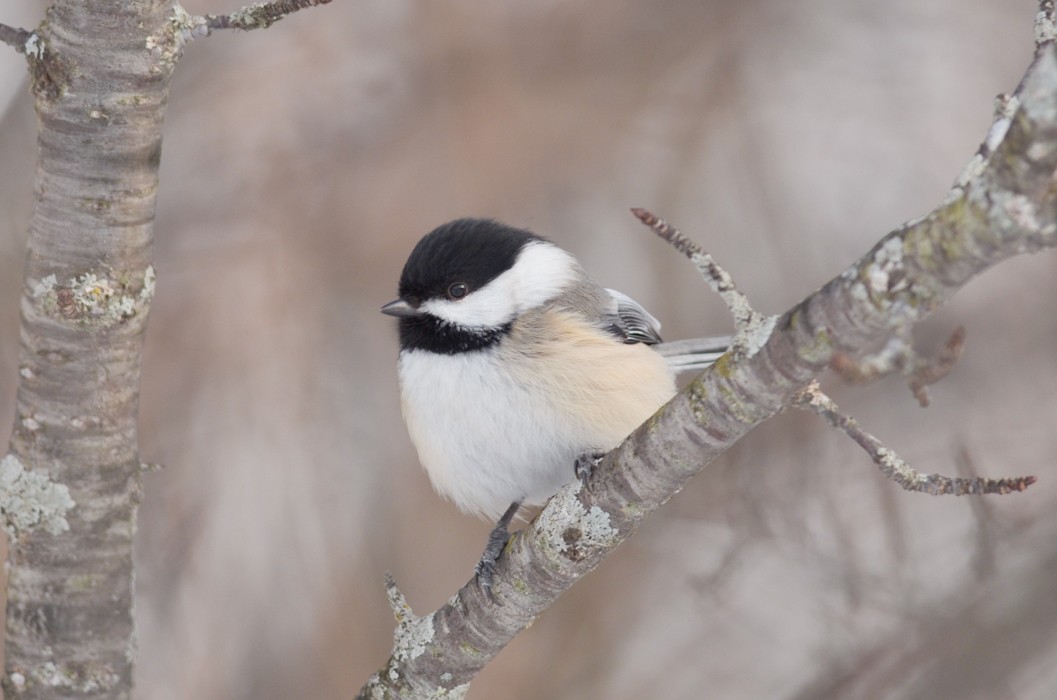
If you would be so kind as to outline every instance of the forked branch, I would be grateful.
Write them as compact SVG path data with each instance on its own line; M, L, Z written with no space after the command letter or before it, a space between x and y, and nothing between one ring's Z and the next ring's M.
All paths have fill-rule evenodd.
M413 628L398 628L393 655L359 692L362 699L463 697L470 680L512 639L567 589L604 559L692 477L756 426L795 402L805 386L824 372L837 352L853 357L917 324L975 276L1012 256L1057 247L1057 188L1052 187L1057 167L1057 51L1050 40L1055 32L1041 29L1035 60L949 197L927 216L892 231L854 265L771 323L758 323L759 331L746 331L755 312L738 304L740 351L726 354L606 457L592 475L588 490L575 481L558 492L529 526L514 534L497 563L495 593L503 605L490 604L472 578L442 609L414 620ZM1032 480L1025 478L984 483L932 480L926 491L1023 490ZM656 219L651 225L660 233L665 229L702 268L715 266ZM735 291L719 273L712 275L718 291L732 298ZM1053 5L1044 1L1038 26L1053 24Z
M906 490L938 495L1005 494L1022 491L1036 481L1032 476L1000 479L947 477L939 474L924 474L915 470L877 438L863 429L855 419L843 413L832 399L822 392L817 381L813 381L793 397L792 405L815 413L846 434L864 449L886 477L894 481ZM943 351L935 358L923 358L913 350L909 326L893 336L880 351L856 361L841 353L834 354L830 365L847 380L859 382L872 381L896 372L907 375L909 387L923 408L929 405L926 387L944 378L958 361L964 347L965 329L961 326L952 333ZM693 261L706 282L723 297L736 320L735 349L739 338L764 318L752 308L747 297L737 289L730 275L697 244L661 218L644 209L636 208L631 212L666 241Z

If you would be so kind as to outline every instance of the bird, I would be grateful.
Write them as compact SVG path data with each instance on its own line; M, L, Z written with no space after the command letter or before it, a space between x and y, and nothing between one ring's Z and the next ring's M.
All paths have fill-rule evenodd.
M539 506L575 477L585 482L598 461L676 394L676 370L697 369L713 362L729 346L729 337L706 338L691 349L678 345L675 352L661 353L660 322L629 296L594 282L573 255L542 236L486 218L461 218L441 225L425 235L411 251L399 278L398 297L380 308L383 313L398 318L399 353L397 367L402 413L411 440L435 490L464 512L497 521L476 569L478 583L492 601L495 563L509 536L509 525L521 506Z

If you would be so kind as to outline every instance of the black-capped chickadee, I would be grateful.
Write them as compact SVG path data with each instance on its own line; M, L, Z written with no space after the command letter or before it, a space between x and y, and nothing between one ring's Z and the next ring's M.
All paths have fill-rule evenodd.
M399 283L399 298L382 307L382 312L399 318L400 349L398 367L403 414L418 455L436 490L465 512L499 520L477 570L482 588L491 597L492 567L508 536L507 526L521 504L539 506L576 475L583 479L600 456L613 448L675 394L674 370L704 367L725 351L729 338L705 339L688 353L678 352L667 358L653 348L661 341L658 321L629 296L600 286L585 273L572 255L538 235L486 219L459 219L436 228L419 241L405 264Z

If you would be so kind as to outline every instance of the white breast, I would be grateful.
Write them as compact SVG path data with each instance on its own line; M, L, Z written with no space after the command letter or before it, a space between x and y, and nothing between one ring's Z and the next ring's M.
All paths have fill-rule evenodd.
M624 345L578 323L570 316L554 315L543 329L537 324L528 336L479 352L444 355L417 350L400 352L399 367L403 410L409 433L436 490L466 512L494 519L513 501L524 498L527 505L541 504L574 476L574 459L587 449L610 450L674 394L674 380L662 357L644 345Z

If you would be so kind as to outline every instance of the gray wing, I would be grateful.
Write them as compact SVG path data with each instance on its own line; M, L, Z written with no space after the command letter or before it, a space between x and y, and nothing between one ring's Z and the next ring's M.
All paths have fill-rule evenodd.
M627 344L642 343L653 345L662 342L660 333L661 323L647 311L637 302L621 292L608 288L604 290L609 296L609 303L606 312L606 319L609 323L609 329Z

